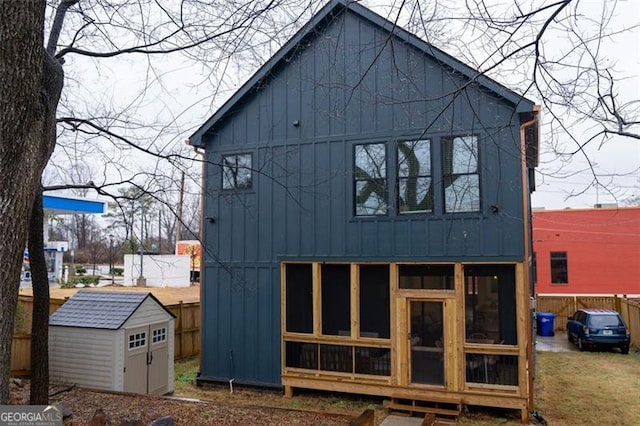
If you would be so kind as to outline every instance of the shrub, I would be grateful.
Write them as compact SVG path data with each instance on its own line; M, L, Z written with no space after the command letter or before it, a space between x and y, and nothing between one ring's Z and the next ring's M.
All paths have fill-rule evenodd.
M73 287L79 283L84 284L98 284L99 280L100 280L100 276L96 275L89 275L85 276L79 276L69 277L68 281L61 287L68 288Z
M124 272L124 268L119 268L115 267L111 270L114 275L119 276L123 276Z

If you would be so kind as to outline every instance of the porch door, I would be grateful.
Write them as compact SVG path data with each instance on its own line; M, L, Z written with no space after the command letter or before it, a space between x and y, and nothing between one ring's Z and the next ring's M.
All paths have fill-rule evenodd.
M444 329L443 325L444 301L409 300L409 341L410 348L408 352L409 358L408 362L409 368L409 382L413 384L433 385L444 386L445 382Z

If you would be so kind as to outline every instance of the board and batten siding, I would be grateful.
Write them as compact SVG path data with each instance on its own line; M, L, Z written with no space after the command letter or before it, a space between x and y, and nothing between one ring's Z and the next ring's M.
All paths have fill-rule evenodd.
M49 326L50 377L51 383L73 383L83 387L98 389L113 390L115 380L114 367L119 354L114 354L114 349L118 333L113 330L106 330L87 328Z
M202 300L203 306L202 375L207 378L279 386L280 382L280 262L290 260L381 262L524 262L524 243L522 158L518 111L531 109L534 104L524 99L517 105L472 81L420 49L346 9L303 39L299 46L202 135L206 158L203 218L204 239ZM443 154L442 144L445 137L475 135L479 143L480 212L444 213ZM431 139L434 211L420 214L396 214L395 188L396 141ZM354 217L353 146L364 143L387 143L388 216ZM222 190L221 159L225 154L252 154L252 188L234 191Z

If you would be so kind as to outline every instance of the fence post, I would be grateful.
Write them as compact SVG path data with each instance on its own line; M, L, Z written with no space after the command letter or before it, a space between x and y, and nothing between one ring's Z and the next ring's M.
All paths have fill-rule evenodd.
M617 312L621 312L621 301L618 295L614 295L614 299L615 309Z
M179 309L180 335L180 339L179 348L180 356L183 357L184 353L184 341L183 343L184 337L184 323L183 306L183 302L182 299L179 303Z

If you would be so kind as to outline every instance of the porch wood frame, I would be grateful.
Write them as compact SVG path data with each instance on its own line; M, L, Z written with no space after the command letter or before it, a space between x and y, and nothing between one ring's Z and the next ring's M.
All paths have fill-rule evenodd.
M528 331L529 297L525 288L527 265L513 262L351 262L329 262L339 264L350 263L351 289L351 336L322 336L321 281L320 262L281 262L281 372L281 378L285 391L285 396L292 396L294 387L412 399L449 398L454 402L462 400L466 404L500 407L521 410L523 419L528 417L530 363L527 359L530 335ZM517 345L467 343L465 337L465 321L456 320L465 317L465 296L464 267L473 265L513 265L515 269L516 319ZM440 386L410 383L409 345L409 303L415 301L443 302L444 373L445 385ZM286 367L285 346L287 341L352 346L390 348L390 376L381 376ZM360 337L359 310L359 265L381 265L389 265L390 301L390 339ZM312 263L314 320L313 334L286 332L286 263ZM518 356L518 386L466 382L466 371L465 358L467 353ZM400 289L398 282L398 265L454 265L454 290L428 290Z

